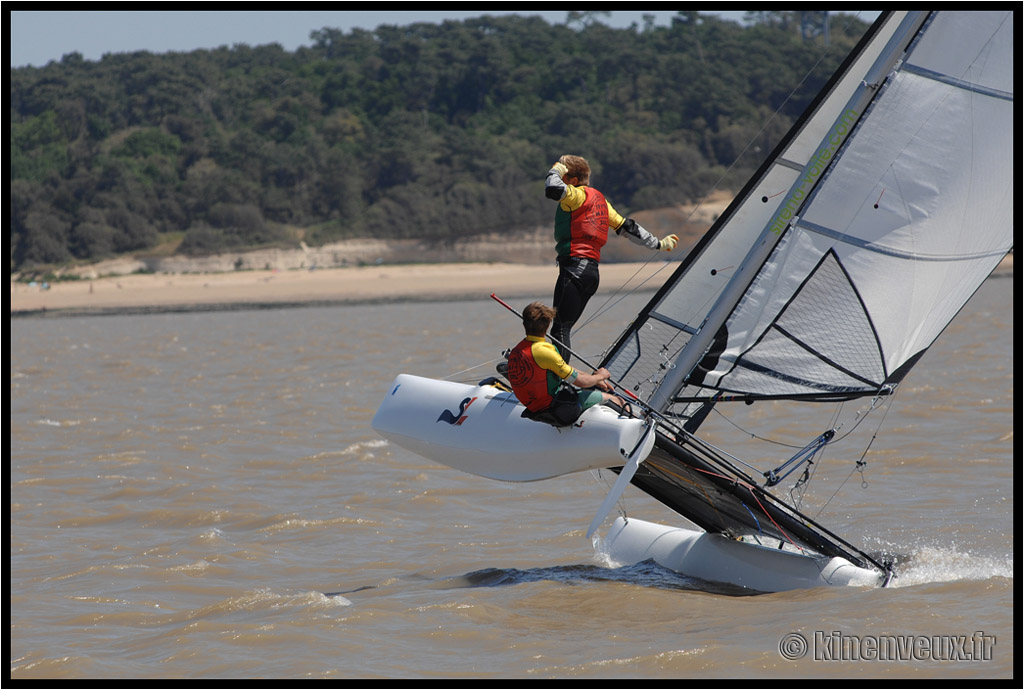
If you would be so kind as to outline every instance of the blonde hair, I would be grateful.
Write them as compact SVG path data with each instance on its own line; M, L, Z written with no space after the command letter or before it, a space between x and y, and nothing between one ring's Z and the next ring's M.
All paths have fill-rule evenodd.
M581 184L589 184L591 169L586 159L580 156L566 154L560 157L559 162L566 166L567 170L565 177L576 177Z

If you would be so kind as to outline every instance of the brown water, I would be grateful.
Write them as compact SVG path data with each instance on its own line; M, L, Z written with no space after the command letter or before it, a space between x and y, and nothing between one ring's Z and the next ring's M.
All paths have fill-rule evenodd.
M10 673L14 678L445 677L589 678L762 677L1011 677L1014 666L1014 280L990 279L906 380L889 408L871 413L856 432L870 438L885 414L863 475L850 472L867 441L822 460L803 508L858 546L903 554L900 579L888 589L830 588L747 597L727 596L651 564L619 568L583 536L610 480L585 474L532 484L506 484L460 474L385 443L369 426L377 404L397 372L475 380L489 374L496 356L519 337L516 319L490 300L207 313L10 320ZM761 404L713 416L708 427L715 442L745 458L784 457L749 435L805 442L822 430L814 412ZM893 635L933 649L913 659L881 660L827 646L838 634L848 641ZM629 297L573 341L594 358L649 295ZM628 515L679 524L667 510L631 487L623 499ZM788 659L793 632L818 646L802 659ZM967 638L956 660L930 640Z

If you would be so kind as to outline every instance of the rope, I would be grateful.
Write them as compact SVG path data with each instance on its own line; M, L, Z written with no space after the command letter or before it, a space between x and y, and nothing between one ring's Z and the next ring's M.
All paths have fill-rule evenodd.
M466 373L485 366L489 366L496 362L500 361L501 358L493 358L485 362L478 363L460 371L452 373L446 376L444 376L442 380L453 380L455 376L460 376Z
M862 488L867 488L867 482L864 478L863 471L867 464L864 459L875 441L888 413L892 406L890 398L889 404L885 405L885 410L872 436L854 467L829 498L820 508L814 517L817 518L825 509L849 480L855 472L860 472L862 481ZM872 406L867 412L873 411L874 407ZM857 426L864 419L863 418L857 422ZM866 411L864 418L868 415ZM896 395L894 391L892 395Z

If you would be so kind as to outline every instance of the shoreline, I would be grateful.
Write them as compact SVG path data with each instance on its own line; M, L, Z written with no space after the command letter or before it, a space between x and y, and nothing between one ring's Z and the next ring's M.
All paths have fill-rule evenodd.
M203 274L137 274L55 282L47 287L11 281L9 314L10 318L146 314L283 308L405 302L488 299L492 293L509 299L550 296L557 274L557 266L496 263L449 263L365 266L340 268L273 270L252 270ZM624 289L653 292L671 275L677 264L661 262L640 263L608 263L601 266L601 289L607 291Z
M9 314L10 318L147 314L411 302L487 299L493 293L507 299L549 298L557 275L557 266L507 263L447 263L364 266L340 268L273 270L249 270L203 274L149 273L57 282L47 287L11 281ZM676 262L603 263L601 267L601 290L606 293L620 290L655 292L678 266ZM1013 254L1007 256L992 273L992 277L1013 277Z

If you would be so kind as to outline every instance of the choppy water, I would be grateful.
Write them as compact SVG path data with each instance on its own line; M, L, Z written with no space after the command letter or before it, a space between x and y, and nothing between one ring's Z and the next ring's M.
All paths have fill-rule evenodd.
M830 588L746 597L723 595L651 564L619 568L583 536L609 482L588 474L523 485L500 483L454 472L387 444L370 429L370 419L395 373L444 376L495 358L519 337L517 320L491 301L75 318L11 319L10 327L10 673L13 678L444 677L588 678L757 677L1011 677L1014 666L1014 280L990 279L900 388L868 457L868 471L847 479L862 446L822 468L805 500L822 503L841 487L819 519L858 545L905 554L900 578L891 589ZM906 661L853 657L828 644L836 636L989 639L987 658L951 660L934 651ZM807 440L823 429L783 406L757 405L714 421L715 442L755 455L749 434ZM648 296L631 297L574 341L595 355ZM624 498L629 515L657 521L679 522L651 499L631 488ZM789 659L794 632L818 647L801 659ZM490 366L454 376L472 381L489 373ZM874 433L880 411L863 425Z

